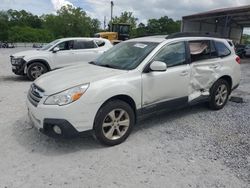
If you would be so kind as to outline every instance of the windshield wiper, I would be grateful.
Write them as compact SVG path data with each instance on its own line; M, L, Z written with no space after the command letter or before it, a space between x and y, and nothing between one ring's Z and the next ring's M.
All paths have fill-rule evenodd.
M94 61L90 61L92 62L89 62L89 64L95 65L103 67L111 68L116 69L121 69L118 67L113 65L107 64L98 64Z
M116 69L120 69L118 67L113 65L107 64L99 64L99 66L110 68Z

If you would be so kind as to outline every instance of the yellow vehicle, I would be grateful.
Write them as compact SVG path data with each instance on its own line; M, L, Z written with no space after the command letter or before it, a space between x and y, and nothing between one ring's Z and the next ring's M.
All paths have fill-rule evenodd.
M113 23L111 27L109 32L103 32L97 33L96 32L95 37L99 37L104 38L109 40L114 44L116 44L122 41L127 40L129 39L130 25L130 24L117 23Z
M108 39L109 40L111 41L118 40L118 33L114 32L99 32L101 33L97 33L96 32L95 37Z

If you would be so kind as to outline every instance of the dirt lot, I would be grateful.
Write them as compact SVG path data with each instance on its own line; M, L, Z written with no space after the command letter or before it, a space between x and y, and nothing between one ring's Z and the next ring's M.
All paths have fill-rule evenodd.
M157 118L149 118L138 124L126 142L116 147L104 147L100 145L89 135L72 140L56 140L43 135L33 128L27 117L27 111L25 105L26 95L31 82L12 73L9 61L9 54L23 49L0 49L0 150L0 188L7 188L82 187L161 187L231 187L235 188L250 187L250 60L244 60L242 67L243 72L241 85L232 95L245 98L242 104L231 102L221 111L211 111L204 105L195 106L167 114L159 114Z

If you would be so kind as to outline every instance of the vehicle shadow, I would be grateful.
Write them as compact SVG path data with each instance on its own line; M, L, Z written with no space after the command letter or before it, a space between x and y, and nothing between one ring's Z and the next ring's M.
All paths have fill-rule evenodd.
M72 139L56 139L48 137L39 132L36 128L34 128L28 117L25 116L21 119L15 122L13 126L13 134L19 144L25 148L28 152L33 153L39 153L43 155L47 155L53 156L76 152L84 150L106 149L108 147L102 145L97 141L95 140L90 132L82 134L80 137ZM134 128L132 132L131 136L139 131L145 131L154 127L159 126L163 126L161 124L169 121L173 121L181 117L184 117L193 114L208 111L204 104L194 106L185 108L171 112L163 112L159 113L146 117L142 120L138 122L138 123Z
M184 118L185 116L189 116L189 115L203 112L210 111L207 106L206 104L202 103L200 104L199 104L182 108L171 111L163 111L151 114L144 117L142 118L144 119L140 119L134 128L132 134L134 134L141 130L142 129L150 129L156 126L159 126L167 122L174 121L180 118Z
M43 155L49 155L53 156L56 155L60 155L69 153L73 153L82 150L91 150L101 148L99 149L105 148L96 141L95 140L90 132L85 133L80 136L76 138L68 139L55 139L42 134L33 125L30 121L27 116L26 116L21 119L15 122L13 126L13 135L19 144L27 150L28 152L33 153L39 153Z
M0 81L11 82L32 82L25 76L0 76Z

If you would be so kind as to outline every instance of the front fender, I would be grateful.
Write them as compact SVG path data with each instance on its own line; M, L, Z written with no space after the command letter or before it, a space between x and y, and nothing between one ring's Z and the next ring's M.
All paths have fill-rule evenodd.
M124 95L128 96L134 100L136 106L136 110L141 108L141 99L142 95L141 86L141 76L142 75L137 72L129 74L124 78L120 77L120 78L115 77L110 80L106 80L100 81L96 83L90 84L90 86L84 97L89 103L97 103L102 104L104 103L111 98L112 98L118 95Z

